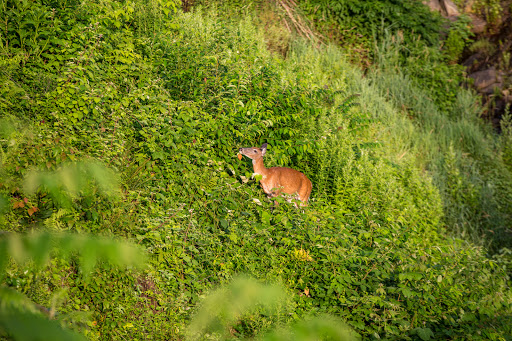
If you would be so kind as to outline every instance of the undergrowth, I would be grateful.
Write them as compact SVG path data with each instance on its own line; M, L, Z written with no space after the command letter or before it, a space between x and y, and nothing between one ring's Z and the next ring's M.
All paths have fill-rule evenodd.
M282 284L290 297L274 315L257 310L234 319L228 334L234 338L258 337L276 326L290 325L304 317L326 313L339 317L365 338L412 339L502 339L510 336L511 297L505 260L486 258L486 249L479 244L444 236L445 228L457 219L456 209L469 210L463 221L482 228L481 219L508 219L507 210L497 204L508 198L507 179L498 181L488 174L500 159L480 160L493 150L485 133L470 119L440 118L405 75L373 72L365 77L334 46L318 50L300 41L290 46L286 61L267 52L263 34L248 17L240 21L223 22L215 11L174 12L175 2L147 0L144 7L130 1L120 2L71 1L65 4L42 1L19 3L4 0L2 19L9 28L2 33L0 81L4 84L0 105L2 124L0 147L2 168L0 190L9 203L1 222L2 230L23 232L32 228L123 237L143 246L149 255L148 269L123 271L107 265L92 271L89 282L81 278L75 261L58 260L42 271L10 264L4 284L26 294L39 305L50 306L54 294L62 287L60 312L89 311L91 316L73 326L92 339L184 339L187 326L208 291L242 273L264 282ZM35 169L59 172L66 164L86 160L102 161L118 174L122 196L115 198L92 190L82 191L70 203L60 202L47 187L32 194L23 186L24 180ZM274 207L252 177L252 165L236 159L237 148L268 143L267 166L287 166L303 171L313 182L312 202L303 212L283 202ZM33 13L43 13L41 21L43 36L34 36L33 30L20 31L25 26L33 28ZM493 217L473 216L472 212L487 212L484 203L497 212ZM404 116L403 105L420 118L417 125ZM472 100L463 94L456 99L466 106ZM464 181L475 184L470 190Z

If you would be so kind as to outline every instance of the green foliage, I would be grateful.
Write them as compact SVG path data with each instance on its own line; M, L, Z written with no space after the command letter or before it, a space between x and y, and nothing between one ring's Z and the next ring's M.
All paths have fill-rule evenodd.
M120 266L133 265L141 267L144 263L144 254L138 249L131 245L109 240L70 234L64 235L57 235L45 232L23 235L12 233L3 235L0 241L0 254L2 258L0 265L0 279L4 282L11 282L5 275L11 271L5 268L12 269L12 265L7 267L10 256L27 269L27 262L31 262L34 266L28 266L33 271L40 271L48 261L52 251L56 251L59 258L67 258L76 254L77 250L81 250L81 255L78 259L79 267L86 281L89 277L90 273L99 258L103 259L114 265ZM5 333L17 340L36 340L50 338L57 340L84 340L82 336L62 328L63 319L59 322L48 320L41 312L45 313L51 317L55 315L54 307L50 310L41 306L37 306L20 293L5 286L0 286L0 331ZM28 324L32 328L26 328Z
M219 289L215 292L211 293L201 304L201 308L189 326L188 339L196 339L201 335L214 333L218 335L223 339L228 338L229 332L229 328L251 309L258 307L262 310L269 310L265 313L268 314L284 299L284 292L281 288L269 286L264 286L249 279L239 278L230 283L229 287Z
M198 339L202 336L208 336L209 338L230 339L230 328L233 328L233 323L245 316L249 315L252 310L257 310L262 314L268 315L286 300L285 290L277 285L263 285L251 279L245 278L236 278L228 286L221 288L210 294L204 299L198 312L189 326L188 339ZM298 322L292 326L272 331L258 338L262 340L309 340L313 339L352 340L358 339L352 331L340 320L328 315L324 315L311 319Z
M43 316L42 314L38 313L31 302L14 290L10 290L4 287L0 287L0 297L1 301L0 308L0 337L5 331L13 340L43 340L50 338L57 340L87 340L83 336L63 328L57 323L53 323Z
M128 244L105 239L72 234L55 234L40 231L27 234L10 233L4 232L0 237L0 281L5 282L10 282L8 275L13 266L8 262L11 258L25 268L30 261L34 271L39 271L47 264L52 253L63 259L74 257L79 249L81 255L78 259L78 266L86 281L99 258L103 259L116 266L134 265L140 267L144 264L145 258L143 252L137 248ZM61 324L47 319L38 311L37 306L19 292L2 285L0 289L0 331L17 340L36 340L50 338L57 340L84 340L82 336L62 328ZM97 165L82 164L77 167L69 167L60 174L42 174L32 173L29 182L29 187L36 188L42 185L49 189L50 193L57 191L59 182L64 183L66 187L74 192L81 192L85 189L91 190L91 185L79 170L88 170L94 174L99 183L109 180L104 177L105 169ZM49 310L41 306L40 310L47 313L52 317L55 313L53 309ZM54 200L60 199L68 201L66 194L55 195ZM107 187L111 190L111 184Z
M473 6L474 11L477 12L483 13L488 22L492 24L497 24L501 19L502 14L505 8L503 7L507 5L506 3L502 3L498 0L476 0Z
M469 50L474 53L481 53L487 56L490 56L496 52L496 46L495 46L488 40L484 38L476 41L469 47Z
M101 193L112 196L119 193L118 181L112 171L99 164L88 163L77 163L60 167L55 171L31 171L27 174L24 189L27 194L34 194L39 188L46 193L60 206L68 208L71 206L71 199L80 196L91 196L96 194L98 190Z
M55 249L60 257L67 258L79 249L83 255L78 262L80 268L86 277L96 264L98 258L104 258L113 264L118 266L133 265L142 266L144 263L144 256L141 251L132 246L109 240L70 234L53 234L46 232L27 235L21 235L12 233L5 236L1 241L2 252L6 252L18 262L23 264L29 260L33 261L35 266L40 268L48 262L51 251ZM6 271L3 266L0 271Z
M502 136L501 134L503 149L503 160L508 168L512 173L512 114L510 108L511 107L507 107L506 113L502 118L501 124Z
M404 135L400 130L406 131L410 129L402 122L391 119L387 125L398 127L393 133L404 136L407 144L415 150L424 166L432 172L434 182L441 192L445 209L445 223L455 235L462 235L476 243L488 246L494 252L510 245L510 235L503 226L507 226L512 214L510 207L512 196L510 189L512 177L501 156L495 153L495 148L506 148L506 143L501 146L494 135L479 121L480 109L476 104L478 100L469 92L459 87L457 82L448 82L444 84L446 95L437 97L438 100L445 98L443 102L431 101L431 93L441 93L443 88L431 88L426 91L425 86L417 83L415 77L409 77L410 73L415 73L418 69L412 62L398 72L398 53L392 44L384 49L376 69L371 77L383 97L392 100L396 106L412 117L418 128L413 132Z
M471 43L470 18L463 15L456 20L448 23L436 12L432 11L422 1L359 1L355 0L339 1L300 1L299 6L313 19L321 33L330 37L336 43L348 49L347 54L354 62L366 68L375 63L381 68L384 59L394 67L406 70L407 75L414 81L416 86L430 92L433 101L445 112L451 111L456 100L456 94L463 79L463 67L454 63L461 57L466 46ZM446 37L443 41L440 34L445 31Z
M354 30L355 34L361 38L370 40L374 37L380 40L385 29L390 28L394 32L402 32L406 37L406 41L410 42L420 36L431 46L437 44L442 21L440 16L430 11L428 7L420 1L395 1L391 0L381 1L374 0L368 1L345 0L341 1L319 0L300 1L300 7L319 21L324 21L335 24L342 36L346 34L350 37L350 31Z
M33 272L14 262L6 264L5 283L42 306L54 306L55 312L69 317L74 311L89 314L78 327L91 339L178 339L186 337L189 321L205 293L243 273L264 282L282 284L290 296L271 314L260 306L251 312L222 315L232 325L220 327L220 336L239 338L275 338L292 334L293 339L319 330L339 336L342 328L325 328L325 322L313 317L308 325L295 325L307 316L335 315L365 338L412 339L468 339L479 334L494 340L510 334L511 298L506 268L507 252L490 261L482 247L444 236L445 222L456 216L450 208L469 207L475 212L486 212L484 197L492 211L491 221L506 223L508 214L499 202L507 203L507 179L492 180L491 163L479 169L481 159L492 156L492 143L474 121L478 110L471 106L472 98L464 92L430 101L415 81L397 72L368 72L365 77L334 47L316 49L298 40L291 44L285 62L266 51L263 35L248 18L224 22L217 12L173 13L172 3L148 0L147 7L131 1L83 1L77 6L38 1L24 3L32 9L56 8L55 17L65 23L55 35L63 41L37 56L38 47L18 44L15 31L3 37L2 84L1 116L12 126L0 135L1 169L0 192L8 206L0 222L2 230L25 232L32 225L43 225L53 230L82 231L134 240L148 251L146 271L121 271L104 264L83 279L76 260L52 259L51 268ZM238 147L266 143L270 145L266 166L286 166L301 170L314 182L311 205L301 211L283 201L274 207L251 176L252 164L235 158ZM110 180L95 170L94 161L110 165L121 186L116 198L110 195ZM51 182L54 177L80 177L81 188ZM76 248L101 251L102 242L94 240L95 247L76 241ZM438 114L435 101L455 109L448 115ZM395 60L413 69L414 59L398 54ZM261 303L258 294L242 295L236 290L226 297L250 297ZM23 186L24 177L42 182L45 186ZM440 94L456 87L450 83L436 89ZM452 76L451 69L442 71L441 81ZM7 10L20 10L19 4L8 2ZM476 158L460 167L467 153ZM403 113L419 118L416 127ZM479 223L489 217L466 215ZM237 307L231 300L218 309ZM266 334L282 325L282 334ZM438 173L450 179L445 188ZM7 23L15 28L12 12ZM32 170L46 170L31 178ZM58 196L69 196L65 204ZM269 292L257 286L257 293Z
M375 49L375 55L376 68L388 71L397 68L406 74L411 83L417 88L430 94L430 100L434 102L441 112L449 116L455 109L457 102L457 95L460 91L460 84L463 80L463 66L456 64L447 64L445 56L436 48L427 47L421 40L406 44L401 34L392 36L388 35L387 38L382 40Z
M458 16L457 20L451 23L447 38L444 42L444 53L448 61L452 63L458 61L462 54L466 46L471 43L471 18L465 15L463 15L459 17Z
M323 315L311 319L299 322L287 329L269 333L269 334L260 339L267 341L288 340L308 340L315 339L338 340L358 340L359 338L355 336L353 332L340 320L328 315Z

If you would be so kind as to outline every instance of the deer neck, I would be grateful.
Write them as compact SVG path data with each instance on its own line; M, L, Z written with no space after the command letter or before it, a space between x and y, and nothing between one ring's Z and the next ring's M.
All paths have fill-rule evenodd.
M253 165L254 173L259 174L260 174L264 177L267 173L267 167L266 169L263 162L263 158L261 157L262 158L254 159L252 161Z

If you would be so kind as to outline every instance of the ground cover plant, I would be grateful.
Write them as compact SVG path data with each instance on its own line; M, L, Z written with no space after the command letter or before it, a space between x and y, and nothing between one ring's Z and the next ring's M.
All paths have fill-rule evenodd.
M293 43L285 60L268 52L263 35L250 16L225 22L216 11L181 13L173 1L124 1L2 2L1 79L1 191L6 207L0 221L3 231L24 233L30 229L92 234L127 239L145 248L148 258L146 270L123 270L106 265L89 271L89 280L81 278L75 260L57 259L41 272L31 266L7 265L3 286L17 290L46 308L58 294L62 304L55 306L59 313L91 312L83 322L70 325L92 339L185 339L207 293L243 273L262 282L282 285L288 296L272 315L262 308L236 316L222 331L201 336L215 338L263 337L277 326L289 326L311 315L329 314L343 320L363 338L414 339L505 339L510 336L511 296L505 262L489 258L482 246L445 235L443 196L412 141L423 132L402 113L401 103L384 96L378 75L365 79L335 47L316 49L304 42ZM251 173L251 164L236 159L238 147L269 143L266 165L283 165L302 170L314 183L310 206L300 211L282 201L277 207L267 200ZM93 184L75 192L71 200L64 200L58 187L47 185L32 193L24 184L35 169L59 175L71 162L100 161L119 175L120 196L103 195Z

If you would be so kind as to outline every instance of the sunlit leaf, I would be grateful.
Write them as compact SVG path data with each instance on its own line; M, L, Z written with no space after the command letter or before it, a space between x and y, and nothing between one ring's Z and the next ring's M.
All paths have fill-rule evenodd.
M34 313L17 309L11 307L10 309L0 309L0 329L4 331L15 340L42 340L60 340L65 341L82 340L86 341L85 337L72 331L62 328L58 322L54 320L49 320L38 313Z
M359 335L353 331L341 320L328 315L325 315L301 321L288 328L281 328L265 335L259 340L266 341L298 341L321 340L356 341L361 339Z
M228 327L245 313L250 311L259 306L269 309L276 308L286 297L283 289L277 286L265 285L261 284L254 280L247 278L241 277L234 280L226 287L221 288L212 293L203 302L201 308L192 322L189 327L188 334L188 339L195 339L204 333L209 332L225 333Z
M55 251L63 257L69 257L73 252L80 256L80 265L86 277L88 274L97 263L99 259L109 262L117 266L130 266L144 267L146 257L142 249L122 241L116 241L104 238L74 234L56 234L48 232L38 232L26 234L9 233L0 238L0 251L9 254L16 262L23 263L32 259L39 268L48 262L51 250Z
M79 162L77 163L71 163L61 167L55 171L33 171L29 172L25 179L24 188L27 192L31 194L35 193L38 189L42 189L48 192L55 202L61 206L70 208L72 199L83 193L90 194L91 188L91 184L95 183L101 193L111 196L117 196L119 193L119 184L118 179L112 171L101 164L89 162ZM15 204L15 207L24 207L23 201Z

